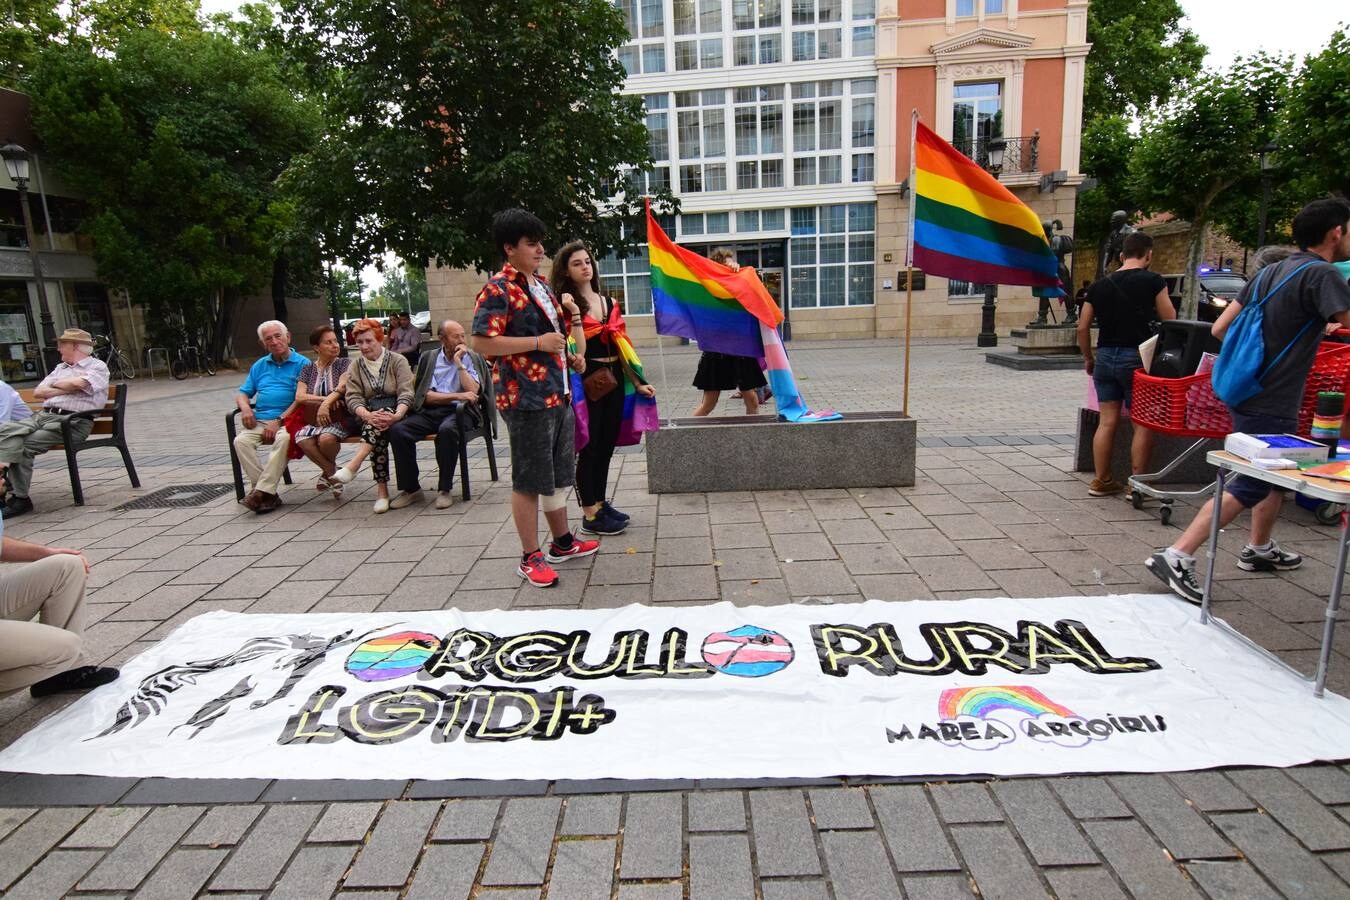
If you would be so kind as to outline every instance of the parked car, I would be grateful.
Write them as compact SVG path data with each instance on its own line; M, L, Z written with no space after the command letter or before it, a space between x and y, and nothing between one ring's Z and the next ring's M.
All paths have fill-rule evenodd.
M430 311L420 312L412 313L410 317L411 324L420 331L428 334L432 334Z
M1246 277L1229 269L1216 269L1201 267L1199 271L1200 289L1196 317L1201 321L1214 322L1231 300L1235 299L1247 281ZM1166 283L1169 294L1175 307L1179 310L1186 288L1186 275L1182 273L1162 275Z

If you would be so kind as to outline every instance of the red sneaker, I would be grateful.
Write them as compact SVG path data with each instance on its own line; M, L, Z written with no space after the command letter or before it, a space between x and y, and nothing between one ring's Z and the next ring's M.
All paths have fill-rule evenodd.
M555 541L550 541L545 557L549 563L557 563L569 559L581 558L595 554L599 550L600 540L579 539L574 533L572 542L567 549L561 549Z
M527 583L535 587L546 588L556 585L559 579L556 572L545 560L545 555L537 550L518 565L518 573L525 578Z

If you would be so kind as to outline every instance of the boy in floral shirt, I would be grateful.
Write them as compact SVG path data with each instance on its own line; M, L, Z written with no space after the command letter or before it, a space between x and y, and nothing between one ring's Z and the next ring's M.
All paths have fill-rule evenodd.
M585 340L579 309L574 302L560 303L537 272L545 258L545 226L536 216L522 209L508 209L494 216L491 229L493 243L502 250L505 265L478 293L472 326L473 348L490 360L498 410L508 427L512 467L512 513L523 551L518 573L534 586L544 588L554 586L559 578L550 564L597 553L599 541L578 539L568 528L565 494L575 478L574 432L575 422L569 395L567 332L577 340L578 355L584 353ZM545 553L539 547L537 525L541 506L553 538Z

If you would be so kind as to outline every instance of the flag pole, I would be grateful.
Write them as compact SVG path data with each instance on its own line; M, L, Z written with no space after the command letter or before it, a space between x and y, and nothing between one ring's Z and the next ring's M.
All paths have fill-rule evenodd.
M666 365L664 357L662 334L657 330L655 337L661 371L661 392L663 396L669 398ZM643 196L645 214L650 220L651 212L651 200L650 196ZM673 412L668 414L668 423L669 427L675 427ZM653 304L653 323L655 327L655 308ZM650 238L650 230L647 234ZM674 409L668 406L668 410Z
M908 416L909 383L911 344L913 257L915 217L915 148L917 124L919 118L918 109L913 108L911 118L908 188L910 203L909 207L906 258L906 302L904 332L904 355L902 409L902 415Z

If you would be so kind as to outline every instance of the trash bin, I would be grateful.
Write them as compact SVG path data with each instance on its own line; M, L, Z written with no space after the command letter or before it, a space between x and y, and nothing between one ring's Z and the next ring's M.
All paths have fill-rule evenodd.
M1178 378L1195 374L1203 353L1208 352L1218 354L1221 342L1211 334L1211 323L1199 321L1174 319L1160 322L1157 344L1148 374L1155 377Z

